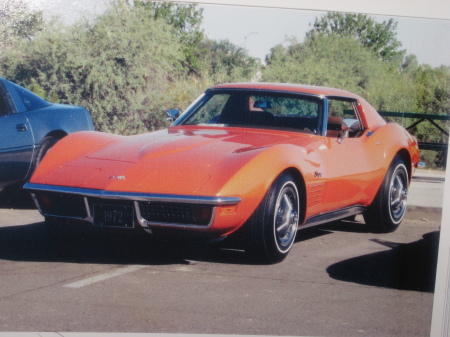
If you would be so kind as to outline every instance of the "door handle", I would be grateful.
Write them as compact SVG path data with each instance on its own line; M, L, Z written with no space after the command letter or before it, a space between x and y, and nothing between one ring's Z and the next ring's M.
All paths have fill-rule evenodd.
M16 129L18 132L22 132L27 131L27 126L24 124L17 124L16 127Z

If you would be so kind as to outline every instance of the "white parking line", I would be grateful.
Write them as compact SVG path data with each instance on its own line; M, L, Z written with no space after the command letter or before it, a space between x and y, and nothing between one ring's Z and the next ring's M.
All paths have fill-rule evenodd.
M145 265L131 265L133 266L129 266L122 268L117 269L110 272L87 278L83 280L81 280L65 285L65 287L74 288L80 288L91 284L111 278L136 271L140 269L142 269L146 267Z

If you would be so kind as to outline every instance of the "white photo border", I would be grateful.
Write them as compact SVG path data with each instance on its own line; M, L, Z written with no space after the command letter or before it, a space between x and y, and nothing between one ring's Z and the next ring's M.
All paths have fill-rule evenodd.
M420 0L368 0L364 1L356 0L343 0L339 1L333 0L315 0L317 1L304 0L209 0L205 1L199 0L157 0L155 1L186 3L194 3L216 5L251 6L256 7L321 11L332 11L356 13L362 13L374 15L398 16L420 18L450 20L450 1L446 0L430 0L426 1Z

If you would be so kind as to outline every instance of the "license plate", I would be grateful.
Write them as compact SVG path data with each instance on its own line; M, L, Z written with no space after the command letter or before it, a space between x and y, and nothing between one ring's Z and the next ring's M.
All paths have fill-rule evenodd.
M128 205L116 205L94 204L93 209L94 225L104 227L119 227L132 228L134 216L133 207Z

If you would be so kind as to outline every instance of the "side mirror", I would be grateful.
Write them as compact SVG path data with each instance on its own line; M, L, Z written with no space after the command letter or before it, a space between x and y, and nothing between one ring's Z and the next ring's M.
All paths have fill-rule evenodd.
M178 118L180 114L180 110L175 109L171 109L166 112L169 117L168 116L167 120L173 122Z
M339 138L337 143L341 143L345 137L348 137L349 132L357 132L362 130L361 123L360 124L359 120L351 118L348 118L343 120L341 128L342 132L343 131L341 136Z

